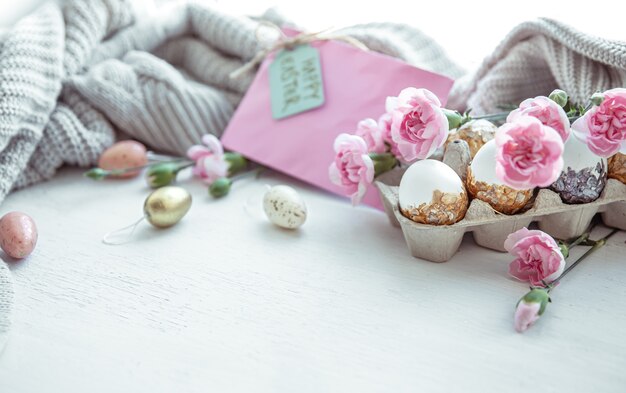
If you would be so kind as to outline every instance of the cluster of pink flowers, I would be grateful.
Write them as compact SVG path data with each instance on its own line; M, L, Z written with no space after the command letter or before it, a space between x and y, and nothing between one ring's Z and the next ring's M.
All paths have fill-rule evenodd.
M563 143L568 139L571 129L576 138L584 142L593 153L601 157L607 158L617 153L626 153L626 88L615 88L602 93L597 93L592 97L590 105L570 127L570 121L563 108L567 102L567 98L557 104L556 99L540 96L523 101L518 108L508 115L506 124L501 127L496 137L496 144L498 148L496 174L503 183L517 189L525 189L548 186L558 178L563 167L562 153L564 148Z
M430 157L445 142L449 127L448 120L439 100L430 90L410 87L401 91L397 97L388 97L386 104L386 110L377 121L370 118L362 120L358 123L354 135L340 134L335 141L335 159L328 170L332 183L342 187L354 205L359 203L376 175L390 169L399 162L409 162Z

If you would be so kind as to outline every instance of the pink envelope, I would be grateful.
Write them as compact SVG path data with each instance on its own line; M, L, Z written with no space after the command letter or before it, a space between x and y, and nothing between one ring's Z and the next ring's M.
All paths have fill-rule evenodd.
M396 96L403 89L410 86L426 88L436 94L444 104L454 81L441 75L416 68L397 59L371 51L364 51L345 43L336 41L317 41L311 45L319 50L325 98L324 104L317 108L278 120L272 118L270 99L268 67L274 58L270 55L261 65L251 86L237 109L222 138L224 148L239 152L254 161L339 195L344 195L341 188L329 181L328 168L334 158L333 141L342 132L353 134L359 121L368 117L376 119L385 112L385 101L388 96ZM373 185L363 199L363 203L381 209L382 204Z

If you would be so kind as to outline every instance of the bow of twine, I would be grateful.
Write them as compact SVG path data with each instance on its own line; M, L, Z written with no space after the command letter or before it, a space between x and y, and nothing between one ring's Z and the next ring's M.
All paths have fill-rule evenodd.
M317 41L335 40L344 42L364 51L369 51L367 46L357 39L346 35L337 34L333 34L330 29L325 29L321 31L312 33L301 33L292 37L285 35L281 28L271 22L261 21L255 33L257 41L262 41L259 35L261 27L268 27L278 32L279 36L278 40L272 45L257 52L253 58L229 74L230 79L236 79L255 67L261 63L267 56L276 51L285 50L291 50L300 45L311 43Z

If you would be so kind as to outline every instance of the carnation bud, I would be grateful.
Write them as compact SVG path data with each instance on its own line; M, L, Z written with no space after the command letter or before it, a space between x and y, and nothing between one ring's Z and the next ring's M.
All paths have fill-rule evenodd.
M443 113L444 113L448 120L449 127L447 128L451 129L449 130L458 128L461 124L463 120L463 116L457 111L450 110L445 108L442 108Z
M229 164L228 175L232 175L244 169L247 165L247 161L245 157L238 153L230 152L226 152L223 157L225 161Z
M548 302L550 301L549 295L547 290L542 288L534 288L523 297L520 300L517 305L514 320L514 324L516 331L520 333L523 332L532 326L544 312Z
M209 187L209 192L212 197L216 198L220 198L228 194L230 190L232 184L232 180L226 177L222 177L215 180Z
M555 89L551 94L550 92L549 99L550 99L558 104L559 106L564 107L568 102L569 98L566 92L564 91L559 89Z
M604 95L602 93L596 92L591 96L590 100L593 105L598 106L602 103L604 99Z
M169 185L174 181L179 170L179 164L170 162L164 162L155 164L149 167L146 174L146 178L148 185L152 188L157 188Z
M83 174L85 176L94 180L101 180L108 176L110 172L101 168L93 168Z

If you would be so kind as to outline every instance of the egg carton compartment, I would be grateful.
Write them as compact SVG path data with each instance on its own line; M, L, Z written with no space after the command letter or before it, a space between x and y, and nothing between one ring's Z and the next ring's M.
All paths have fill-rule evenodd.
M536 221L541 230L558 239L568 239L580 236L587 229L595 215L599 213L605 225L626 231L626 185L614 179L609 179L600 197L596 201L585 204L564 204L558 194L548 189L540 189L531 208L522 213L514 215L505 215L496 211L487 203L477 199L471 201L465 217L455 224L438 226L417 223L405 217L399 210L398 186L404 170L394 170L379 177L375 183L387 214L392 225L401 228L411 254L415 257L435 262L444 262L450 259L457 251L466 232L471 232L476 243L483 247L499 251L505 251L503 246L506 236Z

